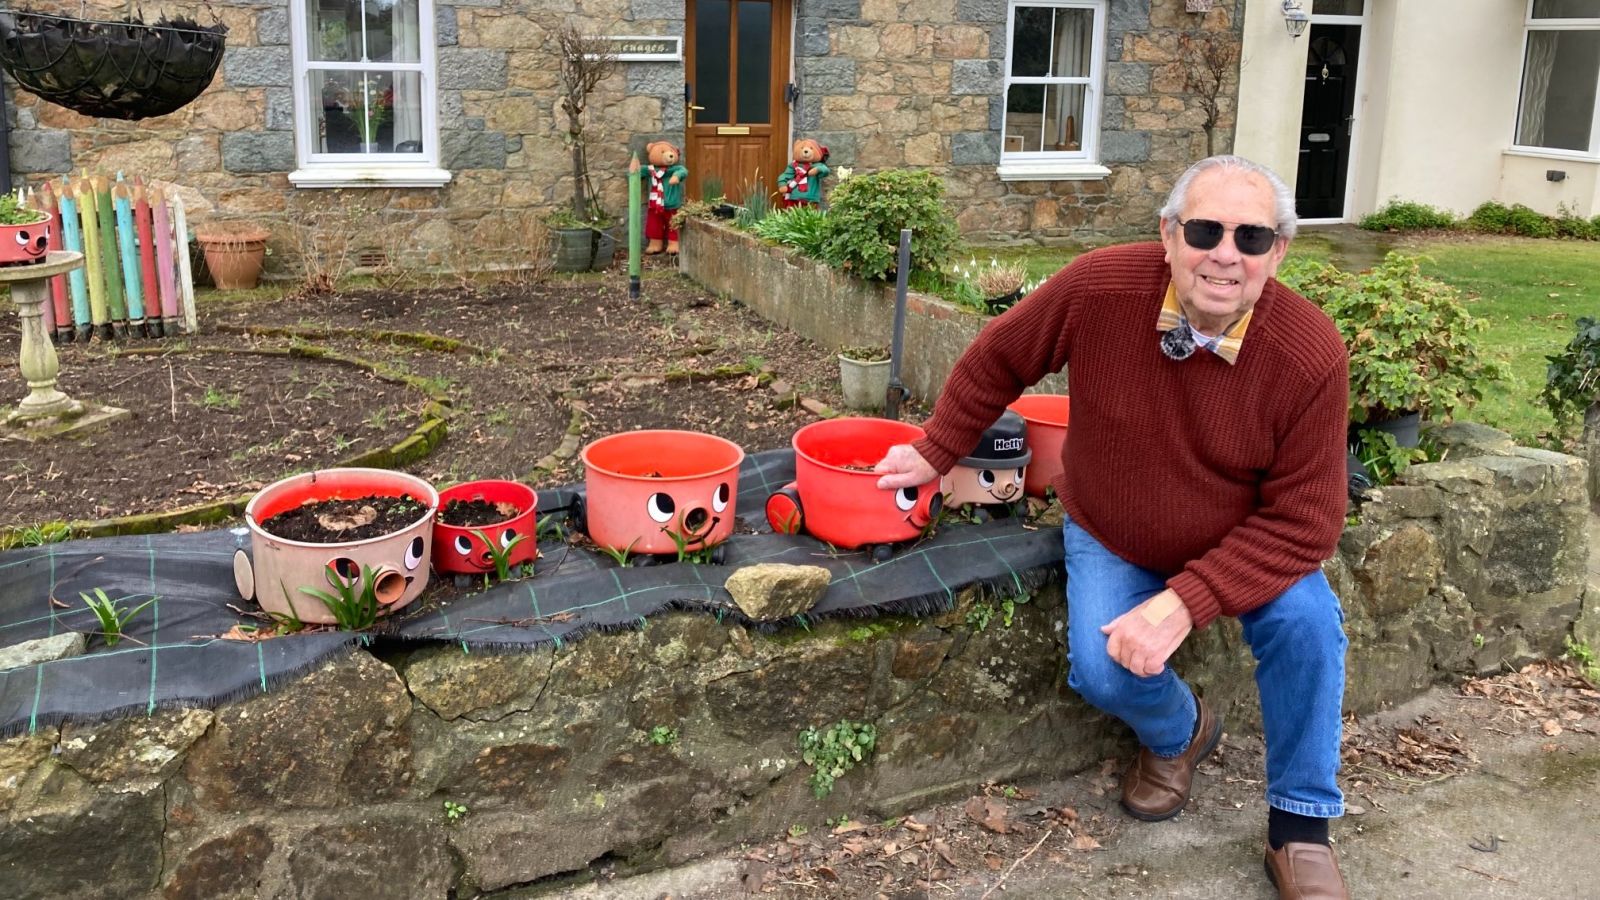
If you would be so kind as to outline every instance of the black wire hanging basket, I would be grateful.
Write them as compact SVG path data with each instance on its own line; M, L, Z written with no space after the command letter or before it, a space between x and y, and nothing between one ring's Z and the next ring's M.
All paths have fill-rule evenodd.
M48 101L90 116L135 120L172 113L198 97L212 81L225 49L226 24L205 26L188 19L162 19L151 25L136 21L101 21L22 11L0 10L0 65L26 90Z

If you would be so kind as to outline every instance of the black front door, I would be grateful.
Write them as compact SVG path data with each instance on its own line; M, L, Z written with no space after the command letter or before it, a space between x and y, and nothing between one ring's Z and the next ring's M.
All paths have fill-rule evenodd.
M1310 30L1296 188L1296 210L1302 218L1343 218L1350 155L1351 129L1356 93L1356 80L1360 25L1313 24Z

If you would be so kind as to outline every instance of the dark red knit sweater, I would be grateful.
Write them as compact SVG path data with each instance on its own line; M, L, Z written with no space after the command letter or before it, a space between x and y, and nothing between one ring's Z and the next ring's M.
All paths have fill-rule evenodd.
M1202 348L1182 362L1162 356L1155 324L1171 276L1160 243L1108 247L1083 255L982 331L954 368L916 449L942 473L967 454L1009 401L1047 374L1067 368L1072 405L1059 495L1070 518L1121 558L1164 575L1201 628L1220 614L1238 616L1271 600L1331 556L1344 524L1348 381L1346 352L1335 326L1316 306L1273 280L1267 282L1233 366Z

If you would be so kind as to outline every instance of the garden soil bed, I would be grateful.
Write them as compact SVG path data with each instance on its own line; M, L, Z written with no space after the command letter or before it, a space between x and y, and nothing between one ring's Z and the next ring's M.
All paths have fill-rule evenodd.
M752 452L787 446L794 431L816 417L793 402L796 394L838 407L837 367L833 355L668 271L647 272L642 300L628 300L625 275L555 277L533 284L452 285L425 290L364 290L311 299L237 301L222 293L201 297L201 334L182 338L61 346L62 388L77 397L130 409L133 421L80 438L43 444L0 443L0 527L166 511L252 493L272 481L396 444L421 424L430 389L452 400L447 438L427 457L404 468L440 487L476 478L509 478L549 487L583 480L577 453L544 468L571 429L582 444L614 432L642 428L688 428L726 437ZM15 316L0 317L0 401L12 404L26 393L15 360L18 335ZM297 341L331 352L372 361L414 378L410 386L337 361L279 355ZM770 389L773 380L793 387L786 395Z

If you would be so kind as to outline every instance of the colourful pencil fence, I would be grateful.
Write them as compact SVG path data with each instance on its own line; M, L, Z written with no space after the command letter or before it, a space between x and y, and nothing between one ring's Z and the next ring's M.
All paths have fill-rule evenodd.
M189 261L186 216L181 198L137 177L128 182L120 171L113 179L85 172L75 179L68 176L42 184L24 200L52 215L49 247L84 253L85 266L51 280L52 302L46 305L46 327L57 342L133 337L160 337L193 332L196 327L193 284Z

